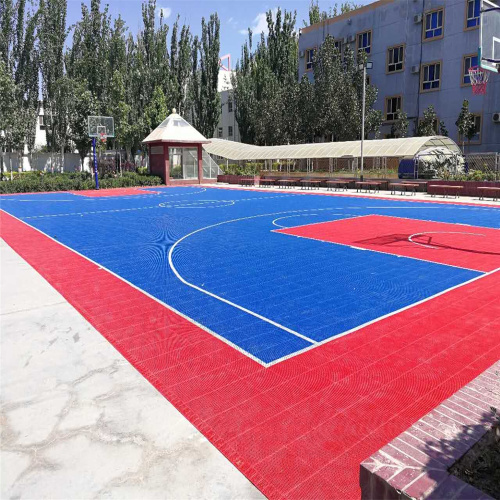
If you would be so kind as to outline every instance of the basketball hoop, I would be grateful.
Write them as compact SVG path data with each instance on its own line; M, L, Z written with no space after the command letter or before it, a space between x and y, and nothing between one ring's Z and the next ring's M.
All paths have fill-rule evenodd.
M482 68L478 66L474 66L469 69L469 73L470 81L472 86L473 94L478 95L482 95L486 94L487 84L489 77L489 72Z
M99 134L99 138L102 144L106 144L107 140L107 134L104 132Z

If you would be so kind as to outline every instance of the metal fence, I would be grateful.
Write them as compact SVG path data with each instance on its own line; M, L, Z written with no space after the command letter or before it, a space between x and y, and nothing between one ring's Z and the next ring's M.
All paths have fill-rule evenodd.
M472 176L482 177L482 180L500 180L500 153L473 153L466 155L466 160L468 175L474 177Z

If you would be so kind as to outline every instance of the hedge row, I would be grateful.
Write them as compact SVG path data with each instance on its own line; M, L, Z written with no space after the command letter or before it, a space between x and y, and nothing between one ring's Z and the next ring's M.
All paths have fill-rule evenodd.
M56 191L85 190L94 189L95 183L91 174L87 172L69 173L42 173L31 172L16 175L12 181L8 180L4 180L0 181L0 194L13 193L39 192ZM110 188L143 186L154 186L162 184L161 178L156 176L141 174L134 172L124 172L122 176L112 177L108 175L104 175L99 182L101 188Z

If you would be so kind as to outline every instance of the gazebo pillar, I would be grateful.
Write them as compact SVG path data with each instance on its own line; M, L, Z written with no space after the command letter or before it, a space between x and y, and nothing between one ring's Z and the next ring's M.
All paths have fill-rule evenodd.
M197 144L198 156L198 183L201 184L203 180L203 151L202 144Z
M169 155L169 148L168 144L164 144L164 166L163 164L164 170L164 181L167 186L169 183L170 172Z

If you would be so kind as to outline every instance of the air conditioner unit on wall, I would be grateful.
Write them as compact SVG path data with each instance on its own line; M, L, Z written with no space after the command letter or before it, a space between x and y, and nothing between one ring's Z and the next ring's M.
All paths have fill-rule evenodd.
M300 51L299 53L299 57L302 58L304 58L305 54L305 53L304 51Z
M414 23L421 23L423 18L422 14L416 14L414 17Z
M493 122L496 123L500 123L500 111L498 112L493 113L492 118Z
M415 74L420 72L420 67L419 65L415 65L411 67L411 73Z

